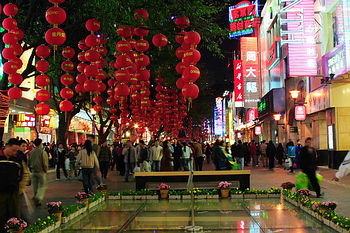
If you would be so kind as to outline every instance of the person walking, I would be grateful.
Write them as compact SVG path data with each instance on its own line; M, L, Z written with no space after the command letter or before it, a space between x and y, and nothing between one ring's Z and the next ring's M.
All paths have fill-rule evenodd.
M107 176L110 163L112 155L111 152L110 148L109 148L106 140L102 145L100 149L100 153L98 157L99 161L100 169L102 178L107 179Z
M249 145L249 152L252 158L252 166L254 167L258 167L258 149L255 143L255 139L254 141L253 139Z
M60 180L60 169L62 169L64 174L65 178L68 178L67 170L65 168L65 160L67 152L66 151L64 148L62 143L59 143L56 152L57 163L56 166L56 180Z
M160 171L160 161L162 160L163 154L163 149L160 145L159 141L156 141L155 140L153 148L152 146L150 150L150 155L153 165L153 171Z
M84 144L84 149L79 151L79 153L76 160L76 166L78 166L79 165L82 169L83 184L84 190L87 193L92 193L93 191L93 182L92 182L94 178L95 168L99 169L99 163L96 154L93 150L92 144L90 140L86 140Z
M4 148L0 148L0 212L0 232L3 233L8 232L3 228L7 220L13 217L20 217L19 190L19 184L22 179L23 167L22 169L21 163L17 157L17 153L19 149L19 143L17 139L12 138L6 143Z
M314 147L312 147L312 139L313 138L309 137L305 140L305 146L301 149L299 158L300 160L300 166L302 170L302 172L306 174L313 188L317 195L317 197L321 197L321 191L320 186L316 177L317 163L317 155L316 151Z
M194 153L195 167L196 171L202 171L203 169L203 164L204 160L202 146L198 141L194 139L193 148L194 146Z
M117 170L117 153L118 151L117 146L118 145L114 144L112 146L112 153L111 151L112 156L111 167L111 171L115 170L114 169L115 166Z
M38 138L34 140L34 142L35 148L33 149L29 155L29 166L30 170L32 173L32 182L34 195L33 199L36 206L41 206L41 203L45 195L46 190L47 186L47 182L48 162L48 156L46 152L43 148L42 140Z
M286 145L288 159L290 160L290 173L294 173L294 169L295 165L294 166L296 154L295 148L296 149L292 140L290 138L289 141Z
M264 139L261 143L260 148L260 152L261 156L260 158L262 161L263 167L268 167L268 159L266 149L267 151L267 145L265 140Z
M139 160L140 166L140 171L143 172L149 172L151 171L151 167L149 163L150 158L149 157L149 153L148 149L143 140L140 140L140 156Z
M275 165L276 149L276 148L272 140L270 140L268 144L266 149L266 153L268 158L269 164L269 169L272 170L274 169Z
M240 164L241 170L244 170L244 161L245 151L244 146L241 140L238 140L238 144L236 145L234 159L235 157L236 162Z
M205 152L206 158L205 158L207 162L207 164L210 164L212 160L211 157L212 153L212 149L210 144L208 143L206 143L205 150Z
M182 166L183 154L181 142L177 141L176 144L175 146L174 144L174 151L173 155L174 163L174 171L178 171L181 170Z
M125 182L128 182L129 180L129 175L132 174L135 167L136 161L136 152L134 147L133 146L131 141L129 140L128 140L122 152L122 154L124 157L125 170L124 173Z
M96 143L96 140L95 135L88 135L87 138L91 143L92 145L92 149L95 153L96 157L100 154L101 147ZM92 179L92 183L102 184L103 183L102 179L99 175L98 172L100 169L96 167L95 168L93 172Z
M164 141L163 146L163 156L161 160L161 171L172 171L172 165L171 163L173 159L171 151L168 145L168 141Z
M190 164L191 159L191 155L193 152L191 148L190 148L186 142L183 142L182 153L183 151L183 163L184 171L190 171L191 166L190 166L189 162Z
M283 161L284 157L285 159L285 154L284 149L282 143L279 143L277 147L277 158L279 167L282 167Z

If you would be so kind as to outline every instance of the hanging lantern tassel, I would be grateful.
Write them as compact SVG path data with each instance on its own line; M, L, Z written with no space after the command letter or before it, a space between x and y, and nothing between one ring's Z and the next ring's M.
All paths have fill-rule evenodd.
M190 96L188 99L188 112L192 107L192 99Z

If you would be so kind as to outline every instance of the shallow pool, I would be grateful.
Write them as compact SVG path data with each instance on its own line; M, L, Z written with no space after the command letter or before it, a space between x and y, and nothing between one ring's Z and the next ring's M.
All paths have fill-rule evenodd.
M279 199L258 199L246 200L228 199L218 200L195 200L194 207L194 218L192 219L191 200L149 200L145 201L127 200L111 200L98 207L92 212L73 223L64 227L61 231L62 233L83 232L127 232L158 233L185 232L184 227L192 224L193 219L195 225L203 227L203 232L211 232L226 233L230 232L247 233L257 233L264 232L266 233L279 232L302 233L307 232L334 232L334 231L307 214L295 208L291 205Z

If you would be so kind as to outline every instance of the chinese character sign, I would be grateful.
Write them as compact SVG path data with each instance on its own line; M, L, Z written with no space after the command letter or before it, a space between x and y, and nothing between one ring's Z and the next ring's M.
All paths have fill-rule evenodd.
M295 109L295 120L304 121L306 118L306 107L303 105L298 105L300 106L296 106Z
M253 122L257 117L258 119L258 109L256 108L251 108L253 109L249 109L247 112L246 119L246 123L248 123Z
M242 60L234 60L234 89L235 99L234 97L236 107L243 107L244 105L244 82L242 70Z
M242 73L244 80L243 85L244 83L244 107L249 108L257 108L257 103L260 97L260 74L259 57L257 43L257 37L241 37L241 47L242 69Z
M221 97L217 97L219 98L216 98L216 106L214 110L214 127L215 135L223 136L223 100Z
M35 127L35 117L34 115L26 114L19 114L18 117L18 121L16 123L16 127Z

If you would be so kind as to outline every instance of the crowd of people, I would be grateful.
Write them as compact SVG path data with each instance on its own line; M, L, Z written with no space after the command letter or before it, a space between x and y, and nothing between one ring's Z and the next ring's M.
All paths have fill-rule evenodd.
M218 140L211 144L207 143L201 143L196 140L188 141L181 141L176 139L163 141L155 140L151 141L147 144L141 140L137 143L133 143L129 140L123 143L119 141L109 146L107 142L97 144L94 136L90 134L83 145L72 144L65 147L62 143L54 144L43 143L41 139L36 139L32 142L14 137L0 147L0 176L7 179L0 179L0 232L7 219L14 216L20 216L24 219L28 218L27 208L24 208L25 202L24 194L27 187L32 186L34 195L32 199L35 206L40 206L44 198L47 184L47 171L51 168L56 170L56 179L60 180L62 171L66 179L71 179L75 177L82 181L85 192L93 193L95 185L103 184L104 180L108 178L108 171L116 169L127 183L133 173L139 171L145 172L172 171L189 171L194 170L201 171L205 168L220 170L243 169L248 166L252 168L261 167L273 170L276 164L292 173L295 169L299 169L306 174L318 197L321 196L320 187L316 178L317 160L316 150L312 145L312 138L307 138L303 147L298 139L295 145L291 139L284 147L280 142L277 146L271 141L265 141L257 142L253 140L249 143L239 140L231 146L224 141ZM350 152L345 159L336 176L335 181L350 173L349 164Z

